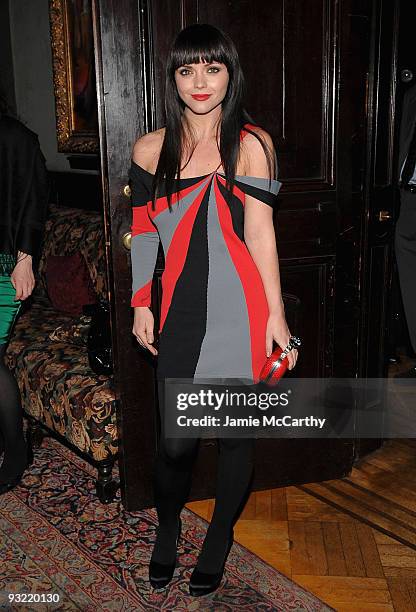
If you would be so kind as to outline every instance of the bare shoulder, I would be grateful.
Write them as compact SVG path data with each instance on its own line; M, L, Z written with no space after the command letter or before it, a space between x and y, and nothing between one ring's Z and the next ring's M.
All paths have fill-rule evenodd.
M165 128L161 128L152 132L150 132L140 137L136 142L133 148L132 160L146 170L153 173L156 169L161 148L164 140Z
M246 174L253 176L264 176L268 178L269 174L266 155L262 143L270 153L271 161L275 154L275 151L273 141L269 133L263 129L257 126L251 126L250 129L256 133L257 137L253 134L247 133L244 137L241 143L241 150L245 168Z
M251 133L247 133L244 137L242 141L242 147L246 154L250 157L259 157L264 156L264 150L259 140L260 139L273 154L274 148L272 139L268 132L261 128L257 126L253 126L249 128L256 133L257 137Z

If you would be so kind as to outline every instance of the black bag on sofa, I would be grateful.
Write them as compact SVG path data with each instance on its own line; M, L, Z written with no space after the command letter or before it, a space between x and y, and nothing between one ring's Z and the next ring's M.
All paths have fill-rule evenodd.
M84 313L91 316L91 324L88 336L87 345L89 365L95 373L108 375L113 374L112 349L111 337L110 314L109 303L101 298L96 304L84 306Z

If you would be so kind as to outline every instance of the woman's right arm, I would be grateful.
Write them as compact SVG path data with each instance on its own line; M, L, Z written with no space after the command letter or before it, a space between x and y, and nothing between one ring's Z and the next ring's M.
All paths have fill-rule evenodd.
M160 239L156 228L148 215L147 204L150 199L150 191L144 180L142 170L133 164L130 170L130 180L132 195L131 253L132 275L132 294L131 305L134 309L134 322L132 332L142 346L146 348L154 355L158 354L157 350L152 346L154 339L154 317L150 309L151 301L151 290ZM135 145L133 153L133 161L143 168L146 163L146 153L140 139Z

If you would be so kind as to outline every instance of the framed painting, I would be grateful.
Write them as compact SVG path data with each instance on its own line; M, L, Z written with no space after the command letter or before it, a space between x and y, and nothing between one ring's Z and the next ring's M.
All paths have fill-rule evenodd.
M91 0L49 0L49 7L56 117L58 151L72 153L95 153L99 151L98 132L98 118L96 86L92 14Z

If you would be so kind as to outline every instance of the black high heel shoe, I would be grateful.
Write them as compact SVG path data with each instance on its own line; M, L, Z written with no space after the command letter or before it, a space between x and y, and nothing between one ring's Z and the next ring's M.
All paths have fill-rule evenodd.
M149 566L149 580L151 584L154 589L159 589L163 588L171 581L176 565L177 560L175 556L175 561L171 564L162 564L158 562L151 560ZM182 522L179 516L178 523L179 525L178 530L178 534L176 540L176 547L177 549L182 527Z
M6 481L0 483L0 495L4 494L12 490L19 485L23 477L25 470L33 463L34 457L33 450L31 444L27 441L27 464L24 470L19 474L13 477Z
M220 585L229 553L234 541L234 531L232 530L228 546L223 564L219 572L214 574L201 572L195 568L191 576L189 584L189 592L191 596L201 596L206 595L216 590Z

